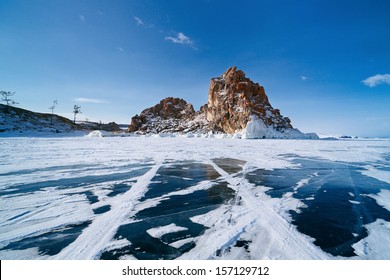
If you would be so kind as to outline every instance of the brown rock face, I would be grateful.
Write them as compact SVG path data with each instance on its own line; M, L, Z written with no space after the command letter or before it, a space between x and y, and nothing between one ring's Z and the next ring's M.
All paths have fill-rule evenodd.
M192 104L188 103L184 100L179 98L168 97L160 101L160 103L150 108L144 110L141 114L146 115L151 114L157 116L159 116L164 119L175 118L182 118L190 115L195 113L194 109Z
M276 130L281 129L292 128L289 119L280 115L280 111L272 107L270 103L263 87L256 83L245 77L245 73L235 67L231 67L220 77L211 79L208 95L208 101L206 113L206 117L208 121L221 130L226 133L232 133L245 128L247 123L250 119L250 115L256 115L268 126L273 125Z
M188 103L185 100L178 98L169 97L162 100L154 106L146 109L142 111L140 115L136 115L132 118L131 123L128 129L129 132L141 131L154 133L159 133L163 130L175 130L176 125L183 120L187 119L191 119L195 113L195 111L192 104Z

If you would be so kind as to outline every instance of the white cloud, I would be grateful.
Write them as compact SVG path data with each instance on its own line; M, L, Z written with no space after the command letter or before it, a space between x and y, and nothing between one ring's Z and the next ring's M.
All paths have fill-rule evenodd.
M379 74L372 76L362 81L366 86L372 87L376 87L377 85L385 83L390 85L390 74Z
M137 26L142 25L144 25L144 23L139 17L135 16L134 17L135 22L136 20Z
M121 51L119 52L124 52L124 49L123 48L119 46L118 48L117 46L117 50Z
M176 37L172 37L168 36L164 39L172 42L176 44L188 45L192 46L193 45L193 41L188 37L181 32L177 33Z
M80 13L79 18L82 23L83 21L84 23L85 19L84 15L81 15Z
M148 29L154 28L154 25L152 24L147 24L140 18L136 16L133 17L136 22L137 26L142 26L142 27L147 29L150 28Z
M105 100L100 99L96 99L86 98L81 97L79 98L75 98L74 100L75 102L86 103L103 104L108 104L109 102Z
M300 77L302 81L305 81L309 78L307 76L301 75Z

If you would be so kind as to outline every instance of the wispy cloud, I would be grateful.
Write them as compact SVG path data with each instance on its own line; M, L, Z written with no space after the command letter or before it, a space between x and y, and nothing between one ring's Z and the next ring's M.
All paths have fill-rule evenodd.
M135 16L134 17L135 22L136 20L137 26L141 26L139 25L144 26L145 25L143 21L142 20L142 19L138 18L140 17Z
M300 77L302 81L305 81L309 78L307 76L301 75Z
M379 74L372 76L362 81L362 83L369 87L375 87L381 84L389 84L390 86L390 74Z
M136 16L133 17L138 27L139 26L140 26L147 29L149 28L149 29L154 27L154 25L152 24L146 23L140 18Z
M124 49L123 48L119 46L118 48L117 46L117 50L121 51L119 52L124 52Z
M85 16L81 14L79 14L79 18L81 22L84 22L85 20Z
M168 36L164 39L172 42L176 44L179 44L193 46L193 41L187 36L181 32L178 32L175 37Z
M80 98L75 98L74 101L77 102L82 103L86 103L103 104L108 104L109 102L105 100L101 99L96 99L88 98L78 97Z

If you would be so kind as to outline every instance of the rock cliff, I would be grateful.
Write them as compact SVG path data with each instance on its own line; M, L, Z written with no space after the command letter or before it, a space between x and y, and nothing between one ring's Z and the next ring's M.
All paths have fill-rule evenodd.
M263 87L256 83L245 77L245 73L235 67L231 67L220 77L211 79L208 97L207 120L213 123L226 133L233 133L245 129L253 114L267 126L271 126L277 130L291 129L290 119L283 117L278 109L274 109L269 102L268 98Z

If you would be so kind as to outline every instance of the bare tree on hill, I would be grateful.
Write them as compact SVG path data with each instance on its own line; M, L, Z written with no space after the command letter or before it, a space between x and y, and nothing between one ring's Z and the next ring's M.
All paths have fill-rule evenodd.
M53 124L54 109L58 103L56 99L54 102L53 100L53 105L48 108L51 110L51 122L49 123Z
M19 104L16 102L12 99L11 98L15 93L16 92L4 91L0 91L0 95L2 96L1 101L6 103L7 107L6 106L6 110L8 110L8 108L10 105Z
M77 105L74 105L74 111L73 109L74 117L74 123L76 123L76 116L77 114L81 114L82 113L81 110L81 106Z

